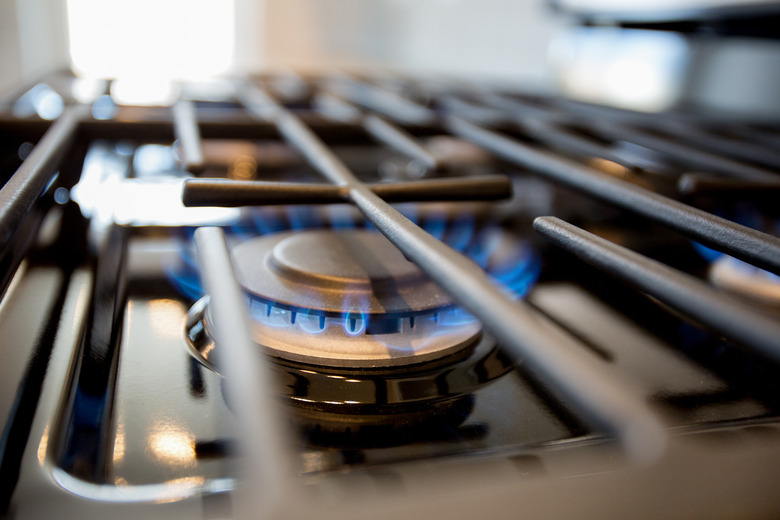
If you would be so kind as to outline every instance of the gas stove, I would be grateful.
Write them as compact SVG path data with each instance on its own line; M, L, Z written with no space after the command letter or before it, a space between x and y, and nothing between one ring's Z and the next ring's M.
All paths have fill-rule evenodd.
M6 101L0 116L2 278L0 414L4 425L0 455L3 512L10 518L113 516L117 518L390 517L772 518L777 515L780 439L777 364L780 359L780 243L776 235L780 128L681 111L650 115L476 84L378 74L300 76L285 72L217 83L177 85L179 99L171 106L117 106L106 86L59 74Z

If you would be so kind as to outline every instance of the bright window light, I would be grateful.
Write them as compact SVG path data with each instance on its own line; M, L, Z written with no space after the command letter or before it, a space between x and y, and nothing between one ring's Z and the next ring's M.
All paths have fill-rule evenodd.
M235 11L234 0L67 0L68 10L71 58L74 71L81 76L96 78L115 78L130 84L143 85L146 90L158 94L162 87L154 87L178 80L205 80L229 72L233 63L235 27Z

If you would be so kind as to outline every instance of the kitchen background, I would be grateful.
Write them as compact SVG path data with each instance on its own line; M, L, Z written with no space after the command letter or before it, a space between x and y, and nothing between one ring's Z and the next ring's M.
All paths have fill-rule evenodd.
M776 118L780 113L780 46L776 34L755 27L755 21L777 19L777 2L749 0L631 2L626 8L608 0L372 0L191 0L0 0L0 92L9 92L31 83L52 69L72 66L81 75L131 78L149 90L156 81L285 68L299 70L377 67L414 73L473 78L546 91L556 89L580 99L651 111L682 105L757 118ZM616 19L663 21L684 19L683 33L619 28Z

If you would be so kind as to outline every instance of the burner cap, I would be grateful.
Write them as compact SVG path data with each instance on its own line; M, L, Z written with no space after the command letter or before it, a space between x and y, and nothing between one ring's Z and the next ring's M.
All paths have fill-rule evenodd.
M387 315L410 316L420 312L452 305L450 296L428 279L416 265L406 259L401 252L380 233L363 230L334 231L329 229L276 234L252 239L237 246L233 252L238 278L245 290L258 300L294 311L322 315L341 315L352 312L370 315Z
M298 231L264 236L239 244L233 251L238 280L249 296L254 337L257 343L279 358L312 365L362 368L404 366L426 362L452 355L474 344L482 328L473 317L454 305L452 299L414 264L410 262L380 233L353 229L344 231L322 230ZM207 308L196 320L208 332L211 326ZM203 351L198 356L212 364Z

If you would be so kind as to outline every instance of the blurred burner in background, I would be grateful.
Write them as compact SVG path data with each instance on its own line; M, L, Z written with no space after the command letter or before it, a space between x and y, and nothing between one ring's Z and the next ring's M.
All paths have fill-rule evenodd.
M570 20L572 26L559 32L552 42L550 56L562 93L579 100L650 112L679 108L710 111L715 116L752 118L758 120L776 120L780 115L780 33L776 30L780 19L780 3L768 0L678 1L637 1L628 3L609 0L550 0L553 6Z

